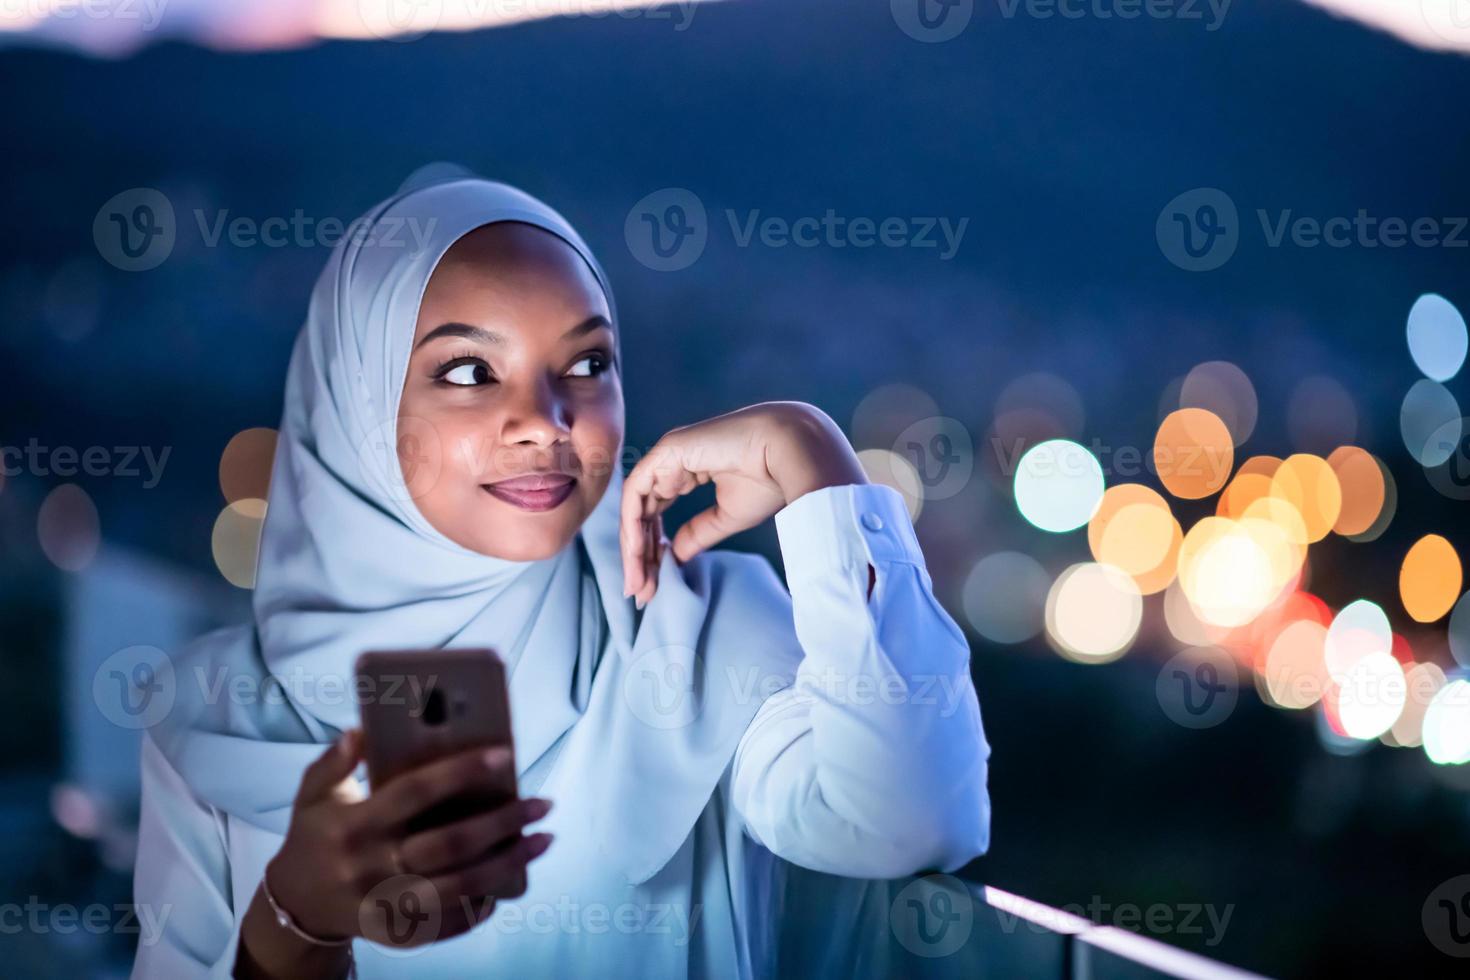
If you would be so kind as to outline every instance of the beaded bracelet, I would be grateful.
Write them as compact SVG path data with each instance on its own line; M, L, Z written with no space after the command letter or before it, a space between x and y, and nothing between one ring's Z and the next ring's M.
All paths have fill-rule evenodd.
M267 901L275 916L277 923L290 931L302 940L314 945L326 947L335 947L350 946L353 937L331 940L318 937L301 928L292 915L278 903L268 883L268 867L262 877L262 889Z

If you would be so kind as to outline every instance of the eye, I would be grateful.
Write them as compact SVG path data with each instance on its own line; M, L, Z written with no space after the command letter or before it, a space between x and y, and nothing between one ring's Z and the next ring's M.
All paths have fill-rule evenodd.
M455 359L440 367L435 374L435 380L451 385L465 387L487 384L492 380L488 366L485 362L476 358L462 358Z
M611 362L607 356L599 352L593 352L580 359L569 372L572 376L585 377L594 377L608 370ZM579 370L582 365L592 365L584 370Z

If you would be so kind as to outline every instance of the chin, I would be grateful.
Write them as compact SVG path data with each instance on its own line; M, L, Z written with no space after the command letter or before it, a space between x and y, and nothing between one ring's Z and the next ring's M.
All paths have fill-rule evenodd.
M529 534L508 534L484 536L482 540L475 541L471 547L482 554L510 561L536 561L552 557L562 550L575 534L575 527L570 533L560 534L541 533Z

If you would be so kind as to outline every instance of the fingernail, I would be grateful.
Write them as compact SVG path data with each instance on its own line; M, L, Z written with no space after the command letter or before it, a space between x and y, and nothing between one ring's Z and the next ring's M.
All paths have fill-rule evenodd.
M503 746L496 746L489 749L484 753L483 758L486 765L493 768L503 765L509 761L510 750Z
M639 611L643 609L645 605L645 601L640 597L635 600L636 607Z
M526 802L525 807L526 814L529 820L538 820L542 818L549 812L552 807L552 801L542 798L534 798Z
M549 833L538 833L525 839L524 847L531 856L539 855L547 849L552 841L553 835Z

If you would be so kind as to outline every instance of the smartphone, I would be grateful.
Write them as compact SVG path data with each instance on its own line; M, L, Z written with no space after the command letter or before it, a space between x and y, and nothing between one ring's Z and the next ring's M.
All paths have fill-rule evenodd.
M485 649L366 651L356 661L364 750L371 791L376 791L403 773L441 757L472 748L513 745L505 667L495 650ZM502 785L458 796L421 812L409 825L410 833L451 822L496 808L518 797L514 763Z

